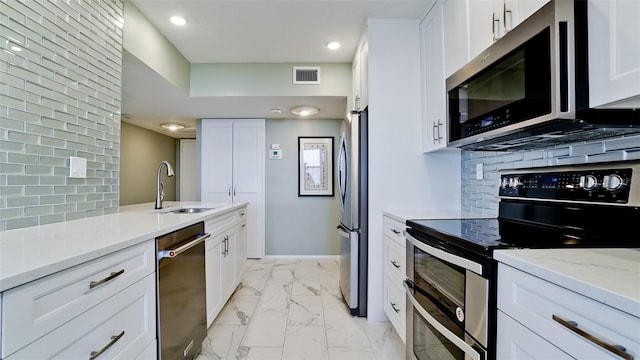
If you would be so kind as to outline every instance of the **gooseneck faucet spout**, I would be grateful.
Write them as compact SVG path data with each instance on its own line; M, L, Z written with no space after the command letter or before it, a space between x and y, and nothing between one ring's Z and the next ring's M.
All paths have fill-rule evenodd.
M164 197L163 185L161 181L160 182L160 177L162 165L165 165L166 167L167 176L170 177L174 176L174 171L168 161L162 161L159 165L157 170L156 187L156 192L155 209L162 209L162 204Z

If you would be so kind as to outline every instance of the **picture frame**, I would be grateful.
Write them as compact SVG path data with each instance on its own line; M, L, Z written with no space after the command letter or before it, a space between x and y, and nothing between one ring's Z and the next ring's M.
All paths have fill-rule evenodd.
M334 157L333 153L334 147L334 137L298 137L298 196L334 196Z

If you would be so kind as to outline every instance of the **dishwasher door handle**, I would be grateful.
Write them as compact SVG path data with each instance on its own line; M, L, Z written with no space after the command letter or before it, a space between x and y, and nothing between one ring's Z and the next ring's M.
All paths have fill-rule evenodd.
M212 235L206 233L200 236L193 240L175 249L170 249L158 251L158 260L165 258L172 258L189 249L201 243Z

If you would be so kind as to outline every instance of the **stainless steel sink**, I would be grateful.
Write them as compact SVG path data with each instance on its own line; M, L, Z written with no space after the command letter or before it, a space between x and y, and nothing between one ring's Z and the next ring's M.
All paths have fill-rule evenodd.
M216 208L180 208L178 209L177 209L169 211L169 213L180 214L194 213L198 213L215 209Z

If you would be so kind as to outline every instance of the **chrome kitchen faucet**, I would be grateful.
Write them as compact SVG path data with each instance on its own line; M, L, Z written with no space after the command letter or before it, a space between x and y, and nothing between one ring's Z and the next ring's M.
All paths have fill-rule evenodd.
M156 192L155 209L162 209L162 204L164 197L163 184L160 180L161 169L163 164L166 165L167 171L167 176L170 177L174 176L174 171L168 161L162 161L159 165L157 170L156 187Z

